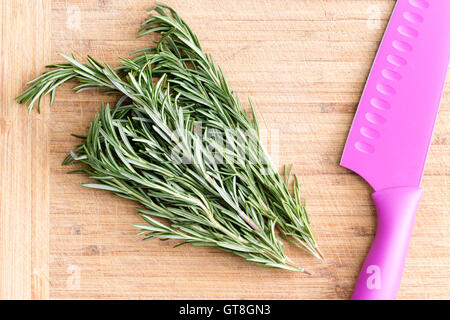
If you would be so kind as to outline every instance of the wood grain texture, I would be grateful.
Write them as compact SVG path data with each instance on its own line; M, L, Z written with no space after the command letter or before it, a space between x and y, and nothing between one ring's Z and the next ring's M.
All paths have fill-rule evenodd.
M104 192L82 188L80 184L87 177L67 174L60 164L69 149L79 142L69 133L84 133L102 101L113 101L108 97L91 91L75 95L67 85L58 92L53 110L28 116L25 109L15 104L12 99L23 87L24 82L41 72L45 63L62 61L57 52L73 52L79 57L91 54L101 61L117 65L117 56L127 56L130 51L147 46L152 38L135 40L136 31L149 5L149 1L65 0L27 2L3 0L1 4L1 39L0 172L0 298L151 298L176 299L186 298L253 299L348 299L374 234L376 219L370 188L361 178L338 165L348 131L369 70L393 6L394 0L293 0L165 1L177 10L197 34L205 50L213 55L242 101L251 95L257 108L261 126L278 134L280 143L272 155L281 163L292 163L303 184L303 193L317 238L326 258L325 262L320 262L293 247L287 246L288 255L295 261L313 272L312 276L258 268L232 255L214 249L185 246L173 249L175 242L143 241L132 224L141 222L135 213L135 204ZM450 166L450 86L447 82L423 181L425 192L417 218L399 297L403 299L449 299L450 230Z
M41 73L43 64L48 63L50 48L50 24L47 18L51 14L49 1L36 1L30 2L2 0L0 6L1 32L0 81L0 201L0 299L32 298L39 299L49 297L49 187L50 183L49 148L50 142L48 132L49 114L46 109L40 114L27 115L26 111L15 104L14 98L24 87L25 82Z

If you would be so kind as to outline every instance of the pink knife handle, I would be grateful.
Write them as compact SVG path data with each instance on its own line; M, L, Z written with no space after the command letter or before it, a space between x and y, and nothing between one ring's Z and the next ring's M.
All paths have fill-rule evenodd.
M367 257L364 263L355 287L352 299L357 300L388 300L395 299L399 288L403 270L409 245L409 241L417 209L423 194L423 189L414 187L398 187L385 189L375 192L372 196L376 205L378 217L378 225L374 241Z

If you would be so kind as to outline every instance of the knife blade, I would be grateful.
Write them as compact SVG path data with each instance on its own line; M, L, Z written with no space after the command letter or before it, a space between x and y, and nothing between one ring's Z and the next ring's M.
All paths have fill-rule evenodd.
M352 299L395 299L399 286L409 244L409 239L418 205L423 193L420 184L445 82L450 56L450 0L398 0L392 14L368 78L349 133L340 164L362 176L376 190L373 195L378 215L378 226L374 241L358 278Z

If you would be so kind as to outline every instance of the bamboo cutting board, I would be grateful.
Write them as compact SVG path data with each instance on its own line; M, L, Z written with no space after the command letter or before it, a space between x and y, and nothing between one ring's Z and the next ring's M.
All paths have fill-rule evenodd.
M57 52L74 53L81 58L90 53L99 60L116 65L118 56L127 56L130 51L147 46L152 38L135 40L137 29L151 3L147 1L42 0L37 1L2 0L0 7L1 25L0 86L0 298L55 298L270 299L348 299L375 232L375 210L370 197L371 189L362 179L338 165L348 131L371 64L394 4L393 0L301 0L165 1L176 9L197 34L205 50L213 55L243 102L251 95L257 107L261 127L274 134L279 143L269 150L279 164L292 163L303 184L303 193L317 239L327 260L320 262L295 248L287 247L288 256L312 272L312 276L283 271L258 268L232 255L214 249L185 246L173 249L175 242L143 241L132 224L141 222L135 213L135 204L104 192L80 187L87 177L67 174L61 163L69 149L79 142L69 133L84 133L102 101L111 101L110 97L93 92L74 95L66 85L57 94L55 105L51 111L45 106L40 114L33 112L29 117L24 107L16 104L13 99L24 87L24 83L44 71L44 64L62 61ZM403 299L450 299L450 217L448 213L450 205L450 86L447 82L423 181L425 192L417 218L399 297Z

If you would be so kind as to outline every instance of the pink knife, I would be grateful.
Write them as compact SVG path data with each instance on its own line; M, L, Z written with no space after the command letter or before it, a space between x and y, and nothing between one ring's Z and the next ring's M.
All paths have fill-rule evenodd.
M423 193L420 184L449 64L450 52L450 0L398 0L395 7L373 65L358 107L346 144L341 161L341 165L357 173L369 183L375 191L372 195L378 213L378 225L374 241L362 268L355 287L352 299L395 299L398 291L409 245L409 241L417 209Z

